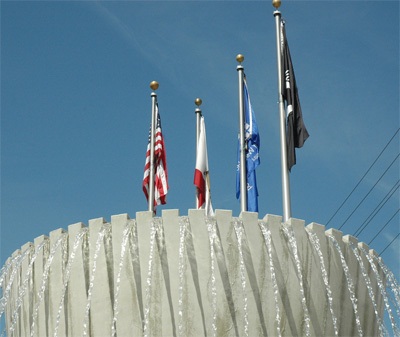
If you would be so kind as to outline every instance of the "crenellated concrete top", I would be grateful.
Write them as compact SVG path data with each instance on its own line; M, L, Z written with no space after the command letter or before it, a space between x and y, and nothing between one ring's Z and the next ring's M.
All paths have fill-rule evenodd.
M374 249L370 249L368 245L359 241L356 237L349 235L343 235L343 232L333 228L326 230L324 225L313 222L306 226L304 220L292 218L287 222L292 225L295 230L299 231L307 228L314 232L320 234L324 233L328 236L333 236L339 242L343 242L347 244L352 243L361 247L375 257L379 257L379 255ZM152 211L142 211L136 212L136 221L138 221L138 225L150 225L153 218L157 218L168 219L180 217L178 209L163 209L160 217L154 217ZM232 218L232 211L217 209L214 213L218 223L229 223ZM282 216L267 214L261 220L272 226L279 226L283 225ZM50 232L48 236L42 235L34 239L33 245L52 237L56 238L67 231L63 228L59 228ZM238 216L247 224L247 220L253 223L257 221L258 217L258 213L254 212L243 212ZM188 212L189 221L192 219L205 218L205 210L189 209ZM132 218L126 213L111 216L110 224L125 222ZM88 227L104 224L108 222L105 218L100 217L88 220ZM68 226L68 232L76 233L82 228L86 226L82 221ZM15 250L10 258L14 257L29 248L33 244L29 241L19 249Z
M14 252L2 269L1 282L8 334L18 331L17 336L98 336L109 335L166 336L228 336L283 335L288 336L377 335L383 328L382 321L384 298L382 290L386 275L383 269L383 262L375 251L354 237L313 222L306 226L303 220L292 218L283 224L281 216L267 214L261 220L256 212L242 212L239 217L232 217L232 210L216 210L214 217L206 217L204 210L189 209L187 215L179 215L178 209L162 210L161 217L154 217L151 211L137 212L134 220L127 214L112 215L110 222L101 217L89 220L87 225L81 222L51 231L48 236L41 235Z

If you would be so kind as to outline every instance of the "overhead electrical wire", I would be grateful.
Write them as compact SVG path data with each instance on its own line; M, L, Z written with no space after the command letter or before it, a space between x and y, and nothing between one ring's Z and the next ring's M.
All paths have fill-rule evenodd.
M350 218L364 201L372 191L375 187L380 181L387 172L398 158L400 156L400 152L394 159L388 167L376 182L364 197L351 213L346 219L343 223L339 228L339 230L343 227Z
M392 196L400 186L399 181L400 183L400 180L398 180L382 200L375 208L370 214L367 218L357 229L353 234L353 236L359 236L368 225Z
M391 221L396 215L400 210L400 209L397 209L397 210L392 216L378 232L368 243L369 246L375 239L383 230Z
M359 185L365 177L369 172L374 165L378 160L383 153L395 137L399 131L400 129L399 127L394 134L381 151L377 157L356 185L350 193L345 199L339 207L334 213L331 217L326 224L327 226L330 222L336 215L343 206L347 201Z
M391 244L399 237L400 233L398 233L391 241L379 254L380 256L385 252L388 247L390 247Z

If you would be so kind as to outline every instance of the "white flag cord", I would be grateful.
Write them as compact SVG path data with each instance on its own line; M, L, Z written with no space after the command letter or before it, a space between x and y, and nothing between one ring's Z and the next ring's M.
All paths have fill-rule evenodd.
M200 131L200 122L202 114L200 107L202 101L200 98L196 98L195 103L197 106L196 110L195 108L196 120L196 157L195 157L197 161L199 143ZM196 209L200 208L199 207L199 203L197 193L197 187L195 190L195 201Z
M278 81L279 112L280 122L280 132L281 154L281 164L282 186L283 215L283 222L285 222L291 218L291 208L290 185L289 174L287 162L287 152L286 129L286 116L284 106L282 91L282 80L283 82L282 73L282 56L281 44L282 40L281 29L281 13L277 9L274 13L276 24L277 55Z
M148 205L148 211L154 212L154 201L155 193L154 189L155 187L155 179L154 174L155 170L154 165L154 156L155 148L154 144L155 136L156 111L156 102L157 96L155 92L151 92L152 104L152 112L151 123L150 146L150 165L149 182ZM157 89L151 88L155 91Z
M247 211L247 183L246 160L246 156L245 145L246 147L245 138L245 121L244 110L243 87L243 78L244 68L240 63L237 67L238 75L239 95L239 139L240 161L239 173L240 175L240 196L241 212ZM242 62L244 58L240 53L236 58L238 62Z

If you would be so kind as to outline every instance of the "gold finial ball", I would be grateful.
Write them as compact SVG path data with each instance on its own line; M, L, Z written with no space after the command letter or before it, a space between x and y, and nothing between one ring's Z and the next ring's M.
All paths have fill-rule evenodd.
M198 106L200 106L202 104L202 100L200 98L196 98L195 100L195 104Z
M277 10L281 5L281 0L272 0L272 4Z
M159 86L159 83L156 81L152 81L150 84L150 88L153 90L157 90Z
M240 63L244 61L244 56L242 54L238 54L236 57L236 60Z

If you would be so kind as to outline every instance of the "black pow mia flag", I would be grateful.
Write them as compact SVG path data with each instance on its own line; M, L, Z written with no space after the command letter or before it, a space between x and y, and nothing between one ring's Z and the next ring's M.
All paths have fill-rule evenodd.
M286 37L285 27L285 23L282 19L281 24L282 62L282 79L283 77L282 86L282 92L283 98L286 102L287 122L286 139L287 137L287 158L288 170L291 170L292 166L296 164L296 157L295 148L301 148L306 140L310 136L303 121L302 114L294 72L289 49Z

